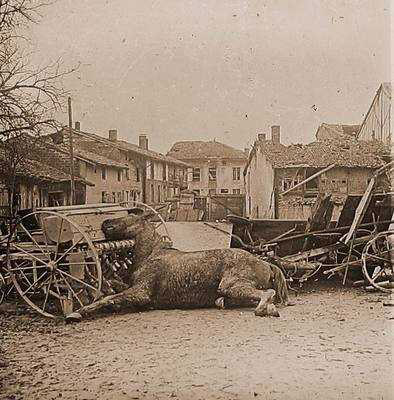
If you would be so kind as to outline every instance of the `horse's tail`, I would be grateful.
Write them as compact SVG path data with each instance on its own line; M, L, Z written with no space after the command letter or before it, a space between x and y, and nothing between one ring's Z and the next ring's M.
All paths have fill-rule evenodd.
M273 275L273 288L276 292L275 297L276 302L279 303L287 304L289 300L288 288L287 285L285 277L282 271L278 266L271 264L271 268Z

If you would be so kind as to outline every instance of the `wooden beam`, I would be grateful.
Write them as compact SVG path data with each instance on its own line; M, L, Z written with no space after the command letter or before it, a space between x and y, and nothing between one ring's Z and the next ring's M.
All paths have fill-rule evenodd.
M284 260L292 262L299 261L306 259L321 256L330 252L335 251L347 245L341 242L337 242L337 243L323 247L309 250L296 254L283 257ZM355 239L354 244L364 243L371 239L374 235L369 235Z
M343 243L348 244L353 237L356 230L359 225L364 217L370 203L372 196L373 189L375 184L375 176L370 181L366 190L360 201L359 205L357 207L353 221L349 231L344 239Z
M333 164L323 169L312 175L306 179L289 189L288 189L282 193L281 194L281 195L285 195L292 191L293 190L303 185L316 178L322 174L330 170L336 166Z

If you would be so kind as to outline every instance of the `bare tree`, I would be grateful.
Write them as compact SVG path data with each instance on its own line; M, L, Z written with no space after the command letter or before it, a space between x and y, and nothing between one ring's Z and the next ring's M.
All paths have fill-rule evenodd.
M62 70L60 61L43 67L33 67L25 53L28 40L21 34L26 25L37 22L40 17L39 11L45 6L50 5L42 0L0 0L0 180L7 188L12 198L15 188L15 176L22 167L30 150L32 138L37 138L49 128L59 128L60 126L55 118L56 113L61 109L65 99L66 93L59 85L61 78L74 70L66 71ZM29 134L30 143L28 147L22 137Z

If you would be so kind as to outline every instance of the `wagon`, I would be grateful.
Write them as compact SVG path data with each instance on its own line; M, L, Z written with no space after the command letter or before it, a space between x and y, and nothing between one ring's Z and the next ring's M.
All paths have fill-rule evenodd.
M53 318L67 315L95 301L105 295L115 293L124 289L127 285L128 271L132 267L134 242L132 239L112 241L107 241L101 228L103 221L127 216L133 209L130 205L119 203L41 208L20 217L11 233L0 241L0 302L6 295L17 294L34 310L47 317ZM155 226L165 225L164 220L154 209L142 203L134 202L139 208L149 208L157 214Z
M234 226L233 232L232 247L242 247L264 256L274 253L275 257L280 258L280 265L289 279L297 279L301 282L321 271L330 277L336 274L342 275L344 284L348 274L357 279L364 278L353 282L357 285L364 286L368 289L376 289L386 293L394 293L394 199L392 193L371 195L361 215L356 212L363 206L362 200L364 196L348 196L339 219L322 230L306 230L307 221L295 220L279 220L275 219L257 220L248 219L230 215L228 219Z

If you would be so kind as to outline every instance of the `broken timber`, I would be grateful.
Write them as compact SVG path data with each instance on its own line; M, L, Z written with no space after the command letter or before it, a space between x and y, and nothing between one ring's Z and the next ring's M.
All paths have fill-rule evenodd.
M330 170L336 166L333 164L323 169L312 175L306 179L292 187L283 192L281 195L285 195L291 191L303 185L316 178L322 174Z
M337 242L337 243L327 246L319 248L309 250L296 254L288 256L282 258L287 261L294 262L304 260L311 258L318 257L329 253L330 252L334 251L347 246L341 242ZM367 242L371 237L370 235L355 239L354 242L355 245Z

